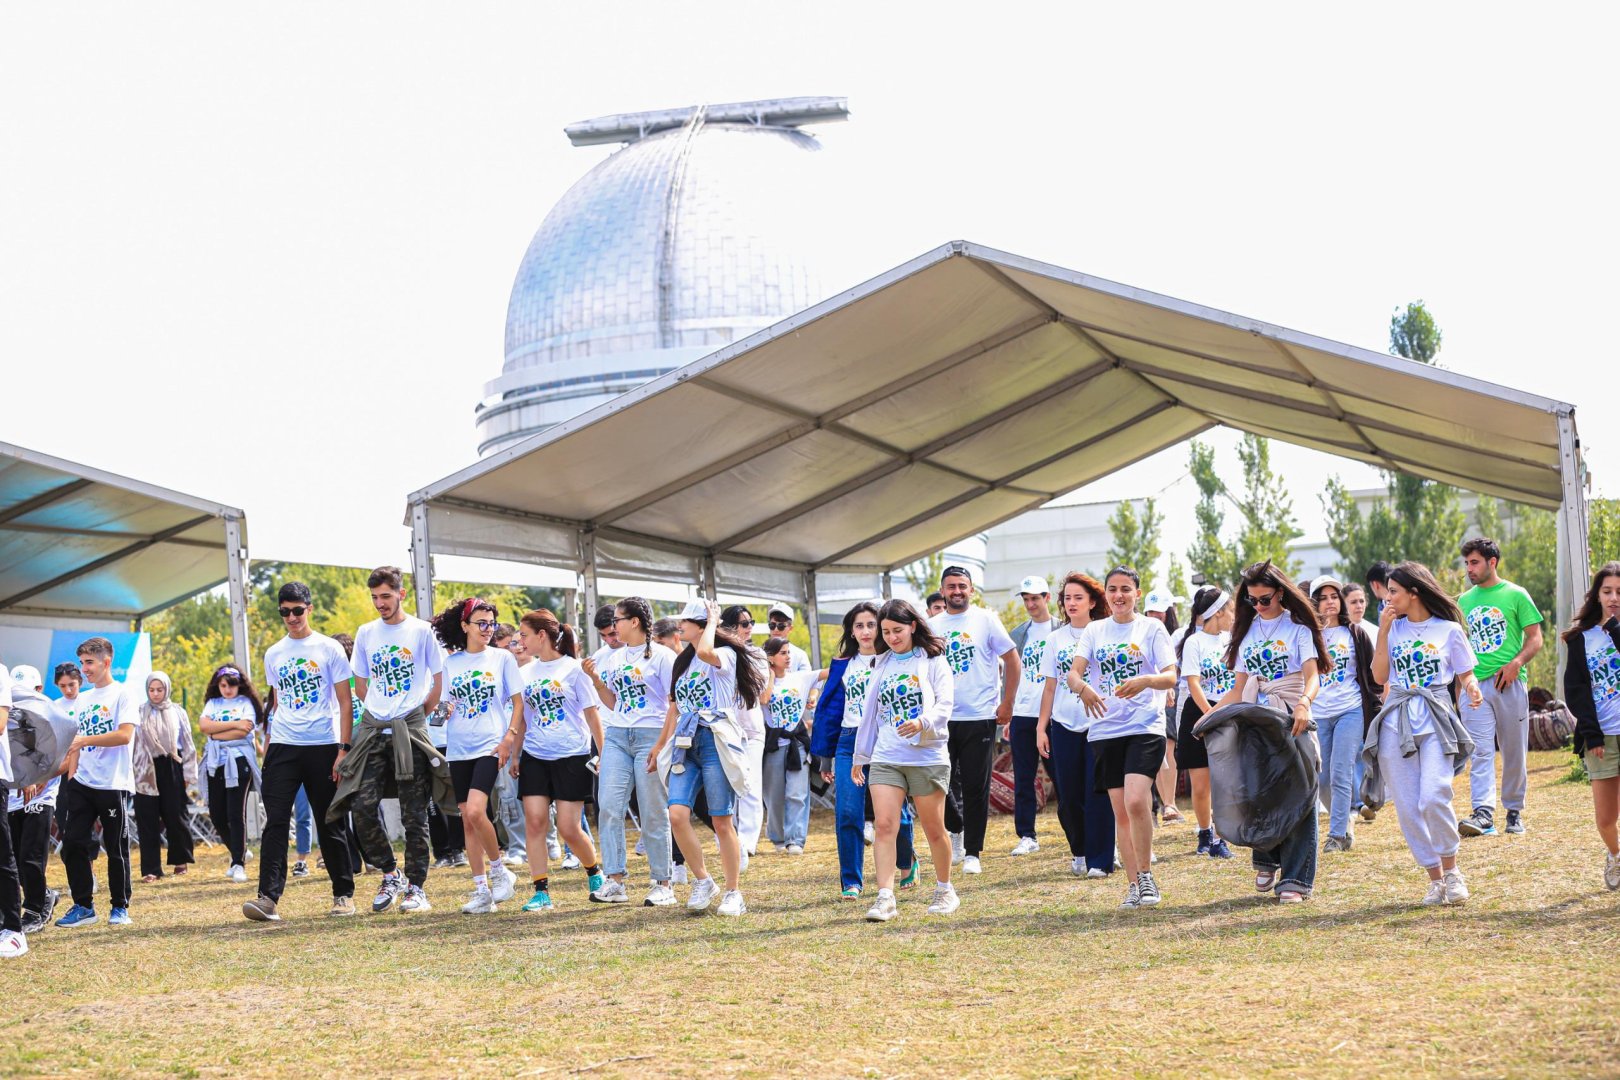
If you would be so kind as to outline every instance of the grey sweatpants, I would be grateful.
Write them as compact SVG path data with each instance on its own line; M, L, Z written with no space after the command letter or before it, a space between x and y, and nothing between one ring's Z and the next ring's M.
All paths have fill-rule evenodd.
M1527 789L1528 707L1527 683L1518 679L1506 691L1499 691L1492 677L1480 680L1482 699L1481 707L1473 708L1464 695L1460 705L1460 716L1475 745L1470 765L1470 806L1494 811L1497 802L1495 755L1499 748L1502 758L1501 801L1505 809L1523 811Z

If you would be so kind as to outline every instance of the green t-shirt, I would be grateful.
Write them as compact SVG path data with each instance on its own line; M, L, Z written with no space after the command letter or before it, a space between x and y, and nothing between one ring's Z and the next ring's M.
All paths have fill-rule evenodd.
M1475 675L1483 683L1515 658L1523 646L1524 628L1542 623L1542 615L1525 589L1508 581L1500 581L1494 587L1472 587L1458 599L1465 618L1466 629L1477 660ZM1520 670L1520 680L1527 678L1526 670Z

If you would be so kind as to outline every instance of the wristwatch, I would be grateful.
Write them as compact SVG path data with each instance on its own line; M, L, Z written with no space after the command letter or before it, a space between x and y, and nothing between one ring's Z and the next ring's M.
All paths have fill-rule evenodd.
M345 742L340 744L340 748L345 752L349 752L352 748L351 743Z

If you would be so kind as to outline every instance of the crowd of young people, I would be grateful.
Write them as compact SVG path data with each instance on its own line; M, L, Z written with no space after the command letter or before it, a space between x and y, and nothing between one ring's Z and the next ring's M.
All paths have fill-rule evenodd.
M264 653L266 697L233 665L213 673L199 718L201 754L166 675L153 673L139 701L112 678L112 645L92 636L53 674L62 698L48 702L36 669L0 670L0 707L71 719L77 733L57 774L12 792L0 843L0 957L25 954L28 935L52 924L57 899L44 883L53 814L73 905L54 925L70 929L96 923L94 859L105 851L109 924L130 924L129 796L140 820L142 882L170 873L189 870L186 785L203 788L235 882L246 883L246 801L257 790L265 807L256 895L241 908L251 921L279 922L292 822L306 806L332 893L331 917L353 916L356 872L381 871L373 913L431 911L426 890L435 814L457 823L469 878L463 914L490 914L518 895L514 866L529 866L529 914L554 908L550 870L561 851L584 872L588 903L629 902L628 819L648 864L644 906L671 907L687 885L687 909L744 915L742 876L764 829L778 852L801 855L807 843L812 770L832 787L841 897L863 896L869 840L877 894L864 917L882 923L899 915L898 893L918 880L914 830L920 822L936 880L925 910L947 916L962 904L952 872L981 873L996 736L1006 734L1014 762L1016 857L1036 854L1037 769L1048 772L1075 876L1126 879L1121 908L1164 903L1154 847L1158 816L1174 821L1176 772L1187 772L1199 855L1233 857L1212 819L1212 764L1200 732L1211 715L1241 703L1270 707L1287 739L1307 740L1320 763L1318 800L1328 831L1308 812L1272 847L1251 849L1255 889L1290 904L1311 898L1319 855L1352 851L1356 827L1392 800L1404 841L1429 880L1423 904L1461 904L1470 896L1458 859L1462 838L1496 833L1498 753L1506 833L1526 831L1528 705L1523 670L1542 646L1541 617L1527 592L1498 576L1499 547L1480 537L1460 549L1472 588L1453 601L1420 564L1375 565L1367 576L1380 605L1372 623L1362 586L1325 575L1302 589L1271 563L1251 565L1233 585L1205 584L1178 627L1175 596L1143 595L1134 569L1065 576L1055 612L1046 581L1028 577L1018 591L1029 618L1010 633L975 597L967 570L948 567L925 615L904 600L856 603L845 615L836 657L820 671L787 639L793 612L773 606L765 648L754 646L749 610L693 600L675 620L654 620L648 601L630 596L596 614L603 647L584 657L578 631L546 609L528 612L511 628L485 599L461 598L429 622L403 613L403 573L383 566L368 578L377 617L348 638L315 633L310 589L290 581L277 594L285 635ZM1563 641L1568 651L1564 691L1590 778L1607 888L1620 890L1620 561L1602 566ZM383 799L396 799L405 842L402 868L384 825ZM1452 809L1454 777L1468 772L1472 812L1460 821ZM301 829L295 873L308 874L309 829ZM698 823L712 831L719 860L717 883ZM0 739L0 780L13 779Z

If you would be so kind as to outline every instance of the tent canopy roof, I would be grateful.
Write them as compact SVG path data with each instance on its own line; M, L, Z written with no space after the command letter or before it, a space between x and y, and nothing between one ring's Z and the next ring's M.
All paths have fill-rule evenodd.
M651 553L802 571L867 573L902 566L1219 424L1542 507L1563 503L1559 420L1572 424L1571 405L959 241L942 247L422 489L409 500L426 514L431 550L583 567L592 554L570 536L619 551L620 571Z
M9 613L127 618L147 616L227 579L226 518L242 522L243 511L0 442L0 618Z

